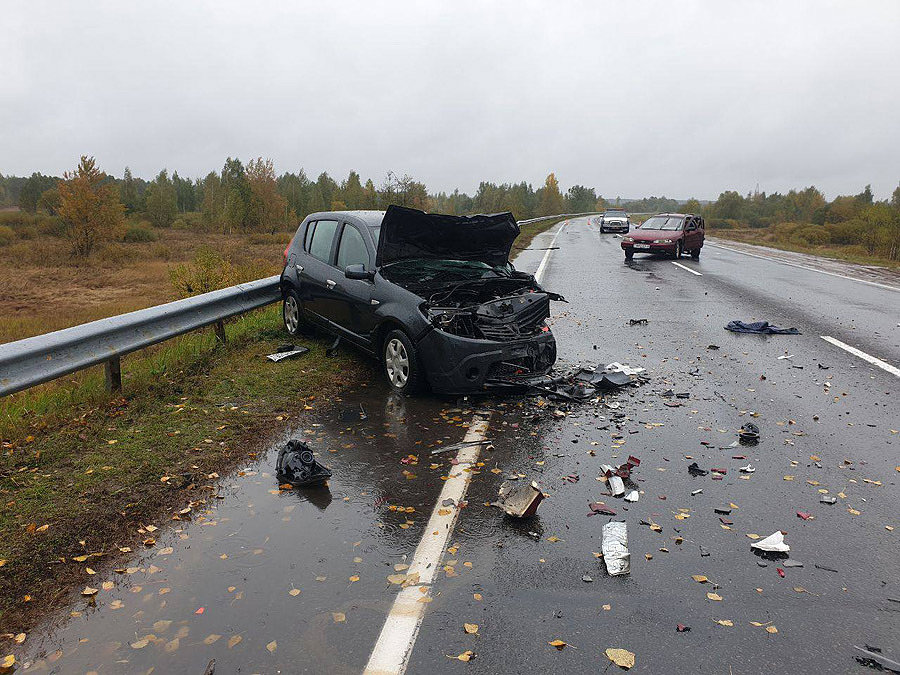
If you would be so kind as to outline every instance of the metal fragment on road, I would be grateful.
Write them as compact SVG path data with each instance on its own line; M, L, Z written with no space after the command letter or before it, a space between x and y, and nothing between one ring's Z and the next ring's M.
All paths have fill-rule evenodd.
M836 503L837 499L836 497L822 496L820 499L820 503L826 504L830 504L832 505Z
M611 577L630 573L630 554L628 550L627 533L627 526L625 522L613 521L603 525L601 549L608 573Z
M701 489L703 488L692 491L690 495L695 496L702 493L704 491Z
M285 359L307 353L310 349L300 346L302 347L294 347L293 349L268 355L265 358L273 362L278 362Z
M624 495L624 500L628 502L637 502L639 499L639 494L637 490L631 490Z
M455 451L477 445L488 445L492 444L492 440L484 439L482 440L470 441L466 441L443 447L432 450L430 454L435 455L453 451Z
M521 484L513 485L505 481L499 491L498 500L494 505L502 509L507 515L517 518L528 518L535 515L539 504L543 499L544 495L537 483L533 481L529 484Z

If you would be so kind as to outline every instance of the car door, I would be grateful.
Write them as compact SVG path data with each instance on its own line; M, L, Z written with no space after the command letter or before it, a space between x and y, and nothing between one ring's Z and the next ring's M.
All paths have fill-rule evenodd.
M329 322L328 314L331 307L331 287L335 282L335 269L331 264L340 223L337 219L322 219L308 224L304 242L305 255L302 266L302 270L298 270L300 281L300 294L305 318L317 324L327 326Z
M372 294L375 285L373 280L348 279L344 273L349 265L363 265L366 270L374 270L374 244L365 227L351 222L344 222L340 234L336 256L336 282L332 290L334 307L334 320L348 335L352 339L362 345L367 345L376 324L375 309L378 303L373 303Z
M697 247L698 241L698 219L695 217L686 218L683 248L686 251L690 251Z

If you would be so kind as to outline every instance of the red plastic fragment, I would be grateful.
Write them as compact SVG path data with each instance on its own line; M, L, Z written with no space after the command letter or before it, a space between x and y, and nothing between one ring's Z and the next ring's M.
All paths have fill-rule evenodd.
M727 474L727 470L723 468L712 468L711 471L717 473L724 475Z
M636 467L640 466L641 460L631 455L629 455L627 462L632 465Z
M807 512L797 511L797 516L804 520L808 520L811 518L811 514Z
M677 632L687 632L691 630L690 627L680 623L678 623L677 626Z
M780 577L784 578L785 577L785 573L784 569L780 568L776 568L778 573Z
M195 612L195 614L203 614L205 610L205 608L203 607L199 607Z

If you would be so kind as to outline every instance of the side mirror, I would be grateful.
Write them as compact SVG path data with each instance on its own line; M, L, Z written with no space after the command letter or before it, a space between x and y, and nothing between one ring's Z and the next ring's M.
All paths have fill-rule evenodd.
M345 267L345 277L349 279L364 280L374 280L374 272L371 272L366 269L365 265L361 264L355 264Z

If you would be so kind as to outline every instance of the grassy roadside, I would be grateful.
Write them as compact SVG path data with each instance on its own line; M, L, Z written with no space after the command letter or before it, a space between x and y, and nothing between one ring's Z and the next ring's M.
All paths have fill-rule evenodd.
M535 237L539 234L550 229L557 224L569 218L550 218L546 220L520 225L521 233L514 243L513 250L516 251L527 249Z
M325 359L326 340L298 339L312 350L307 354L275 364L263 358L288 337L281 326L279 305L246 315L227 324L228 344L219 346L209 332L186 335L151 353L123 359L124 395L112 397L103 391L102 372L88 372L73 385L40 388L0 400L0 428L2 508L0 518L0 632L27 630L44 612L58 606L72 587L90 583L85 567L101 570L123 555L122 548L136 548L152 533L137 531L144 525L162 526L179 509L210 496L213 479L264 447L267 440L289 421L317 409L352 382L371 378L370 366L352 352Z
M730 230L729 229L707 229L708 235L727 241L731 241L767 247L785 251L808 254L831 259L841 260L862 265L885 267L891 269L900 269L900 260L896 261L866 255L864 251L860 251L861 246L824 246L806 245L793 242L778 241L771 234L767 228Z

